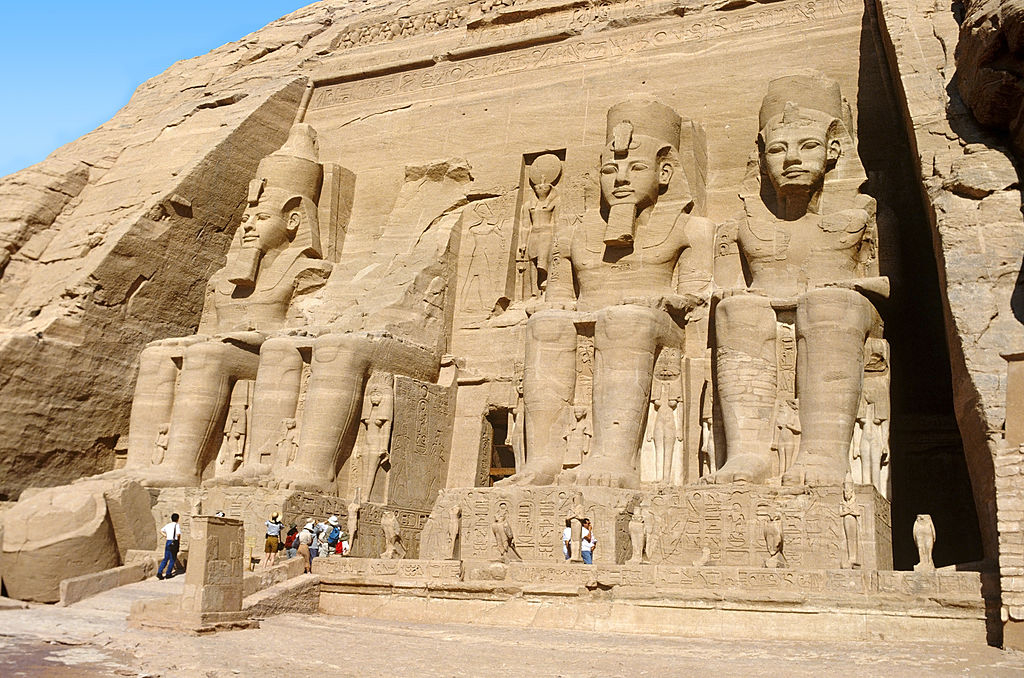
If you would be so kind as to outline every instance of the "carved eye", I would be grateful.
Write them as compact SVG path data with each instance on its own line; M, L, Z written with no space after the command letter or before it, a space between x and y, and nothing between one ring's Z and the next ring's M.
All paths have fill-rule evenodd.
M786 147L782 144L773 144L766 149L766 153L771 154L778 154L786 152Z
M261 221L265 221L270 219L271 218L269 214L261 213L257 215L257 220Z
M630 169L633 171L645 171L649 169L649 164L642 162L635 162L630 165Z
M802 149L807 150L813 150L821 147L822 143L815 139L805 140L802 144Z
M616 174L618 170L614 164L605 164L601 169L602 174Z

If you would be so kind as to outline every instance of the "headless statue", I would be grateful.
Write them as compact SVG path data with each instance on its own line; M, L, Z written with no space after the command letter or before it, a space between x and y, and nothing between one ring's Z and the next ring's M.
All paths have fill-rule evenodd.
M150 486L197 486L209 449L215 449L221 433L218 421L223 421L234 384L241 379L257 379L261 347L270 336L286 331L288 310L297 295L311 292L324 284L332 266L321 258L317 209L323 170L317 159L316 135L310 125L296 123L282 148L262 160L248 195L248 204L228 254L227 266L213 274L207 288L206 302L197 336L153 341L142 353L131 414L128 457L124 472ZM167 451L161 463L152 463L148 449L161 422L169 422ZM272 439L282 417L261 418L258 410L254 412L253 437ZM259 421L270 422L268 431L259 431ZM256 402L255 407L268 406L268 402Z

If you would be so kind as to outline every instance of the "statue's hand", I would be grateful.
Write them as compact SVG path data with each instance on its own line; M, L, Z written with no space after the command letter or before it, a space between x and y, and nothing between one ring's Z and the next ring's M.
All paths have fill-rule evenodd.
M888 298L890 294L890 288L889 279L886 275L873 277L858 278L834 281L826 283L822 286L849 289L863 294L876 296L882 298Z
M239 343L249 345L258 345L262 344L266 337L263 333L252 330L244 331L221 333L214 335L214 339L223 343Z
M195 344L204 342L210 340L210 336L203 334L198 334L186 337L175 337L156 340L149 343L149 346L181 347L182 348Z
M671 313L684 315L707 302L705 298L691 294L667 294L645 297L625 297L622 303L654 308Z

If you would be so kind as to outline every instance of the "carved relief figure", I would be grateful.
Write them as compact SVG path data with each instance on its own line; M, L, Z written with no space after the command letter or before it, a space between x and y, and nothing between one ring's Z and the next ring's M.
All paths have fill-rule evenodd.
M361 506L359 489L357 488L354 498L347 506L346 519L347 528L350 539L350 543L354 545L355 540L358 528L358 520Z
M287 464L293 463L298 447L296 429L296 420L293 418L285 418L283 421L283 430L282 435L276 445L279 457L285 459Z
M530 278L524 281L524 296L531 297L542 296L546 288L548 275L551 268L552 246L559 203L559 191L556 185L562 173L562 162L558 156L548 153L537 157L528 168L529 185L520 220L520 249L528 266L525 272Z
M570 509L570 513L567 517L567 521L569 522L571 539L570 558L573 562L582 562L581 550L582 530L582 522L586 515L586 510L583 495L581 491L575 491L572 496Z
M570 287L575 276L580 289L575 311L549 308L533 313L527 324L524 398L527 422L526 440L529 456L525 468L503 482L541 485L553 483L562 468L564 431L570 418L576 379L577 323L593 323L595 351L592 405L593 438L589 455L578 467L564 471L560 482L635 488L640 480L635 458L643 438L643 425L649 401L655 359L663 346L681 346L687 314L704 301L710 281L715 229L708 220L688 215L693 202L678 162L681 118L668 107L651 101L630 100L612 107L607 114L606 146L600 162L601 209L588 212L568 243L559 243L560 254L570 262L574 276L561 276L558 283ZM677 263L687 283L682 289L672 285ZM565 289L554 297L572 299L573 290ZM554 280L548 282L547 297L552 298Z
M210 436L221 433L216 420L225 411L233 386L238 379L257 379L261 348L269 337L286 329L286 314L294 298L323 286L332 265L322 259L317 209L323 170L317 159L316 135L310 125L296 123L282 148L262 160L248 193L248 204L229 252L227 265L211 277L207 290L207 297L198 335L152 342L142 353L131 414L129 450L125 473L153 486L188 486L198 484L203 449L207 449ZM168 451L160 464L152 464L148 449L158 425L169 420ZM273 416L263 437L269 440L283 416ZM255 407L274 409L273 398L264 397ZM254 412L253 435L257 433L260 412ZM176 362L180 360L180 379Z
M369 398L370 407L367 417L362 420L365 430L365 441L366 445L362 461L363 467L360 489L364 489L367 497L372 497L373 484L377 469L388 461L390 436L394 413L394 399L393 388L373 388Z
M564 459L564 465L578 465L585 459L590 450L590 443L593 435L586 408L581 406L573 406L573 419L567 432L564 437L566 441L566 455Z
M765 523L763 529L763 535L768 554L768 556L764 562L764 567L770 569L785 568L787 564L785 556L783 552L784 546L784 540L782 516L778 511L774 511L769 514L769 519Z
M224 429L224 452L226 456L225 463L233 470L235 465L243 460L246 434L246 408L236 406L229 409L228 417Z
M162 463L167 450L169 425L168 422L160 425L154 443L152 461L153 465Z
M929 514L918 514L915 520L912 533L914 541L918 551L919 561L914 567L915 572L927 572L934 571L933 551L936 535L934 525Z
M840 507L840 516L843 522L844 535L846 547L846 551L841 560L840 569L855 569L860 567L859 554L859 528L858 523L861 512L857 504L852 477L848 475L843 484L843 497Z
M628 528L632 546L632 553L628 562L632 564L645 563L649 562L653 544L652 535L654 528L654 522L648 498L644 498L642 502L634 508Z
M511 560L521 561L522 559L515 546L514 536L513 531L508 519L508 513L507 508L504 504L500 504L496 512L491 528L497 547L500 561L508 563Z
M888 295L888 279L868 275L860 253L868 233L874 230L875 200L858 192L845 205L825 180L845 150L853 151L845 106L837 83L815 72L774 79L761 105L758 140L760 195L744 196L746 215L738 230L738 247L750 277L747 289L727 290L715 311L717 392L725 433L725 463L713 477L716 482L764 482L771 470L771 420L778 393L777 372L777 313L794 318L797 343L796 391L799 395L800 446L797 457L783 477L784 484L841 485L847 469L848 450L861 393L865 339L876 324L877 315L869 299Z
M889 397L889 344L883 339L869 338L865 348L866 362L862 404L864 411L863 429L857 452L860 462L861 483L874 485L882 496L888 497L889 439L890 402Z
M381 517L381 528L383 533L385 545L385 550L379 557L383 559L404 559L406 550L402 542L397 514L393 511L385 511Z
M777 451L779 473L785 473L792 463L798 444L800 432L800 428L797 402L792 399L785 399L779 403L776 414L775 432L775 441L772 448Z
M461 508L459 504L455 503L447 511L448 522L447 527L447 557L451 559L459 559L459 539L461 523Z

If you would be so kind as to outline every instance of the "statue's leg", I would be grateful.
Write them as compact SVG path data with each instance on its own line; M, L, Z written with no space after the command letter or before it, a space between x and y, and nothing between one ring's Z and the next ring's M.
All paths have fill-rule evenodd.
M339 458L342 453L349 453L355 437L355 427L361 411L364 387L369 374L373 350L372 340L362 335L330 334L318 338L313 345L311 376L306 397L299 437L299 450L295 460L280 473L281 479L289 488L312 491L329 491L333 488L339 466Z
M165 487L197 485L199 480L200 466L204 452L215 442L219 443L223 433L220 427L228 405L232 387L237 379L255 379L258 363L257 350L229 343L209 341L188 346L184 351L182 371L172 411L167 453L163 463L145 479L144 485Z
M777 394L776 319L775 313L766 297L751 295L737 295L725 299L718 304L715 312L717 401L722 415L725 441L725 463L709 478L716 483L747 482L763 482L771 472L773 431L771 425Z
M872 320L870 304L864 297L854 291L838 288L824 288L810 291L800 298L797 309L797 390L800 404L801 442L796 461L783 478L784 484L841 485L848 469L848 452L862 391L864 343Z
M260 365L255 384L251 418L249 456L237 474L250 477L270 472L272 468L281 470L287 463L288 446L281 446L282 455L278 455L278 443L285 433L284 420L296 416L303 366L303 361L297 340L293 338L277 337L265 341L260 350ZM272 454L270 464L262 464L261 459L268 453Z
M606 308L599 313L595 326L595 348L593 401L594 435L590 455L577 467L564 472L559 482L618 487L638 487L640 480L635 461L642 441L651 391L654 365L660 347L671 334L675 326L665 312L639 306L624 305Z
M183 347L154 344L145 348L140 355L140 366L130 416L129 441L125 470L146 469L152 465L154 445L161 425L170 424L178 366L173 360L182 356Z
M576 353L576 331L570 312L550 310L534 314L527 323L526 352L523 387L524 416L521 424L525 426L525 463L522 469L498 484L548 485L552 483L562 467L565 447L564 435L569 424L571 413L571 403L575 387Z

